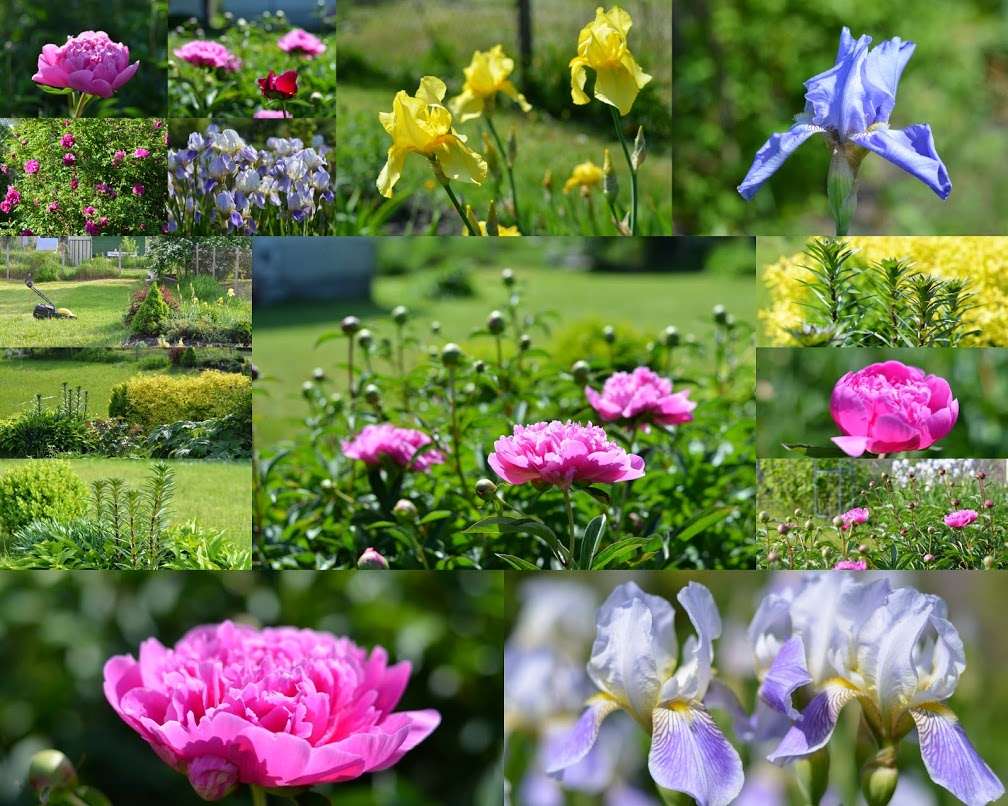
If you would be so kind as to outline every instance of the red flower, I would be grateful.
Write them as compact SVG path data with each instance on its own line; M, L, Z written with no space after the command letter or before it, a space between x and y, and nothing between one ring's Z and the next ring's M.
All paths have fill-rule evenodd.
M262 95L267 98L274 99L289 99L294 97L298 90L297 81L298 77L296 69L277 75L271 70L267 77L258 79Z

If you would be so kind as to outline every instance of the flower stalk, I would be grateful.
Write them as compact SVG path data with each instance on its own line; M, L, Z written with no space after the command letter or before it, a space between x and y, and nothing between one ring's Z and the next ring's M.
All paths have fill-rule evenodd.
M612 115L616 132L626 160L630 174L630 219L629 224L631 237L637 235L638 187L637 169L623 131L619 112L615 107L609 106Z
M436 157L432 156L430 160L435 177L440 185L442 186L471 236L480 236L482 233L478 228L474 227L470 219L450 185L450 181L439 164Z

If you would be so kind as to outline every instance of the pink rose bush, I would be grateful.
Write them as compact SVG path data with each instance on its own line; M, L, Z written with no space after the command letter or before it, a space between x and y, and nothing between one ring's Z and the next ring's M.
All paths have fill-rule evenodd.
M371 466L381 465L383 457L387 457L402 468L410 467L426 473L433 465L442 463L445 459L442 453L434 449L430 449L417 454L420 449L431 443L430 437L424 433L414 429L397 427L387 423L366 426L351 439L342 443L343 453L350 458L360 460Z
M697 404L689 399L689 390L673 393L671 381L657 374L647 367L641 366L630 372L616 372L606 380L601 393L586 385L584 391L589 403L605 422L626 421L641 429L651 423L664 426L677 425L691 421Z
M88 97L109 98L135 75L140 65L139 60L131 63L129 47L124 44L112 41L104 31L85 31L76 36L69 36L63 45L46 44L38 58L38 72L31 78L36 83L71 93L81 93L81 97L71 104L71 110L74 117L79 116L87 102Z
M976 521L978 517L978 513L974 510L970 509L964 509L952 512L945 516L944 523L949 527L955 529L962 529Z
M277 43L278 47L285 52L301 55L309 59L322 55L326 50L326 45L317 37L299 28L295 28L280 38Z
M572 485L602 483L610 484L633 480L645 476L644 461L640 456L629 453L609 439L605 431L597 425L555 421L541 422L529 426L515 425L511 436L503 436L495 441L493 450L486 462L502 478L512 484L532 483L539 486L553 485L568 490Z
M830 401L830 413L843 435L831 439L848 456L859 457L866 453L885 454L926 449L947 435L957 421L959 406L947 381L940 377L924 373L921 369L892 360L870 365L860 370L847 373L836 382Z
M324 632L286 627L258 629L227 622L195 628L170 648L151 638L141 644L138 656L121 655L110 658L104 666L104 695L118 716L150 745L159 758L187 777L200 798L220 801L241 784L264 788L290 788L348 781L367 773L389 768L432 733L441 720L437 710L394 711L408 684L411 668L408 661L389 666L387 652L378 646L369 653L348 639Z

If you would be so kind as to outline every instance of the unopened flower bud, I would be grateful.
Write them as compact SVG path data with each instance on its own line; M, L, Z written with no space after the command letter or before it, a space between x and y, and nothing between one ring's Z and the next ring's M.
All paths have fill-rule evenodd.
M450 342L443 347L441 351L441 360L444 366L451 369L457 367L462 359L463 353L460 347L456 344Z
M494 496L497 490L497 485L491 480L486 478L482 478L477 481L475 488L476 493L482 500L488 500Z
M778 525L777 531L780 535L785 536L792 530L792 526L787 523L782 523Z
M404 305L397 305L392 311L391 315L395 324L402 326L408 319L409 315L409 311Z
M989 570L993 567L995 560L992 555L988 555L983 558L983 565L984 569Z
M838 235L846 235L849 230L857 205L856 173L860 159L854 160L851 151L841 146L835 146L833 151L827 177L827 195L830 210L835 222Z
M631 159L635 171L639 170L640 166L644 163L647 155L647 144L644 136L643 127L639 127L634 142L634 148Z
M542 182L542 185L546 193L552 193L554 186L553 174L551 170L547 169L544 174Z
M399 499L393 508L393 513L397 519L403 522L415 521L417 517L418 513L416 506L408 499Z
M764 510L758 513L757 518L760 523L767 523L770 518L770 513Z
M991 499L986 499L983 503L983 509L990 509L994 508L994 501Z
M324 369L320 367L316 367L313 371L313 379L316 381L323 381L325 378L325 373Z
M77 774L73 765L64 753L54 749L47 749L38 752L31 758L28 775L28 780L31 787L40 794L49 793L55 791L71 789L77 785Z
M609 150L607 147L604 151L603 168L603 191L605 195L611 199L615 199L619 192L618 178L613 168Z
M978 471L975 475L976 479L979 480L984 480L987 478L987 474L983 471Z
M489 205L486 223L486 232L488 236L496 237L500 235L496 204L494 200L491 200Z
M810 531L813 527L813 522L811 519L807 519L804 523L803 527L806 531Z
M718 304L712 310L712 315L715 322L722 325L727 322L728 314L724 305Z
M473 362L473 369L475 373L479 374L483 374L486 370L486 364L483 360L479 359Z
M357 569L377 569L386 570L390 567L387 559L380 553L372 547L368 547L361 555L357 562Z
M474 234L479 235L481 234L481 227L478 218L470 205L466 205L465 212L466 219Z
M843 518L839 515L832 518L832 525L836 528L840 529L843 525Z
M927 564L933 563L935 559L934 555L930 553L926 553L922 558L924 563Z
M768 563L776 563L779 559L779 554L775 551L770 551L767 555L767 559Z
M962 501L958 498L954 498L950 500L953 507L959 507Z
M371 384L365 386L363 394L365 400L369 405L378 406L381 401L381 392L378 386Z
M371 331L365 328L359 331L357 338L359 344L363 349L367 350L373 345L373 335Z
M532 341L531 337L527 334L522 334L519 341L519 346L520 350L524 352L529 350L532 345Z
M314 384L310 381L305 381L302 385L302 394L305 398L309 398L314 390Z
M483 147L483 155L486 162L489 174L496 178L500 178L501 174L500 162L498 152L488 133L484 131L482 135Z
M509 167L513 167L516 161L518 150L516 129L511 126L507 142L507 160Z
M324 478L320 483L320 488L324 491L328 492L334 490L334 484L331 478Z
M613 327L608 325L603 328L602 334L604 341L608 344L613 344L616 339L616 335L615 331Z
M862 555L867 554L869 550L868 546L865 544L860 544L857 548L857 552Z
M439 334L441 330L441 323L436 320L431 322L430 327L431 333L435 335Z
M360 320L354 316L348 316L343 318L340 326L342 331L345 335L352 336L361 328Z
M515 279L513 270L509 268L506 268L501 271L501 277L502 281L505 286L510 288L514 285Z
M680 341L680 335L676 327L670 325L665 328L663 332L663 342L666 347L673 348L679 345Z
M580 385L586 384L590 377L590 366L585 360L579 360L574 363L571 370L573 376L576 383Z
M899 777L898 769L894 766L869 763L862 772L861 781L862 792L868 806L885 806L889 804L896 789Z
M498 310L494 310L489 315L486 322L488 331L494 335L498 335L504 331L506 324L503 314Z

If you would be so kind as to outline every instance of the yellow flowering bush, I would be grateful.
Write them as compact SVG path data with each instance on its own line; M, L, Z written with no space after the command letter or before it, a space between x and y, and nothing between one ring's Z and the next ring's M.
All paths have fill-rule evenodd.
M146 428L181 421L197 421L239 413L251 407L251 378L242 374L208 370L196 375L139 375L112 388L109 412L110 417L122 417L128 421Z
M845 240L857 253L854 259L864 265L887 258L903 259L912 262L914 272L930 274L944 280L966 280L977 307L967 313L962 325L970 329L980 329L980 335L968 337L964 343L969 346L1008 346L1008 238L974 236L970 237L856 236ZM767 343L772 346L794 346L798 344L789 331L798 331L807 318L803 303L809 301L809 291L802 283L812 278L804 267L809 261L805 255L799 253L784 257L763 268L762 278L771 296L771 305L759 311Z

